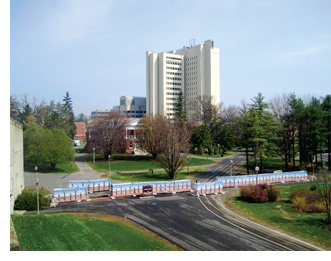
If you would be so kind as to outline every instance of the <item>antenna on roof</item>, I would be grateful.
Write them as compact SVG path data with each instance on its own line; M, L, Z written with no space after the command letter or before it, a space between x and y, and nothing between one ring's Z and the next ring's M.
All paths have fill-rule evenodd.
M189 46L191 47L195 47L195 39L193 38L194 39L190 39Z

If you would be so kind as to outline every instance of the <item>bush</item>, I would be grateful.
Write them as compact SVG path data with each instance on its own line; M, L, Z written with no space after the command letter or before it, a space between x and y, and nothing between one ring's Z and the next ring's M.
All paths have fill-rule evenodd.
M279 200L280 192L280 188L272 185L268 186L267 185L268 201L271 202L277 202Z
M242 200L253 203L260 203L273 202L278 201L280 193L280 189L276 187L272 186L268 186L267 184L259 184L257 189L256 191L256 186L247 186L241 187L240 192Z
M37 199L36 192L25 188L20 195L18 195L15 201L14 208L16 210L26 210L28 211L33 210L37 210ZM50 200L51 201L49 197L46 197L47 193L46 191L42 190L38 190L39 202L39 210L49 208L50 204Z
M302 190L297 190L292 193L290 199L292 206L295 210L303 212L316 213L324 213L327 211L326 210L325 206L320 198L316 194L312 193Z

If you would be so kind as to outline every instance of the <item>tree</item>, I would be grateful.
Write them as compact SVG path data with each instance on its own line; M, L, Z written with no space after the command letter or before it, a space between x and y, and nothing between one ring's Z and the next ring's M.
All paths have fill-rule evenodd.
M326 210L327 216L327 220L331 225L331 181L330 174L325 174L322 178L322 183L317 186L317 191L318 195L321 199Z
M323 123L325 127L326 125L325 135L324 139L325 139L327 145L328 151L328 168L330 172L331 170L331 95L327 95L324 99L322 103L323 117Z
M192 150L195 150L195 148L199 148L202 147L204 151L207 147L209 150L212 145L212 138L210 133L210 129L208 125L206 124L202 124L202 125L196 128L193 132L191 138L191 145Z
M271 106L274 116L281 126L276 132L276 133L279 138L276 143L277 149L277 153L285 162L285 171L289 171L289 163L291 159L292 139L293 140L295 136L295 131L293 131L293 123L291 122L290 111L290 107L289 103L290 95L283 94L282 96L276 96L271 102Z
M75 118L75 122L83 122L87 123L88 119L88 117L82 113L81 113L76 117Z
M186 106L184 96L182 91L180 91L177 101L176 101L174 106L175 106L174 110L175 112L175 116L177 119L181 119L187 121L186 108Z
M280 127L279 123L274 119L272 114L267 110L268 104L264 102L264 98L260 92L258 95L252 99L253 103L251 106L250 111L248 131L249 135L249 142L251 146L254 153L255 159L259 158L260 164L260 170L263 174L263 160L273 155L276 150L275 144L278 139L275 133Z
M71 139L73 139L76 133L76 126L74 123L74 116L71 98L68 91L66 94L63 99L62 114L62 115L65 120L65 125L64 127L66 132Z
M28 123L26 129L23 135L24 137L24 151L25 155L28 159L28 161L39 166L42 166L46 164L50 164L51 169L55 169L56 164L64 162L70 160L74 160L74 150L72 149L71 142L64 130L56 129L45 129L41 127L35 123Z
M218 125L218 127L217 125L213 134L213 141L216 146L215 147L215 148L220 149L220 154L223 156L225 152L231 149L234 145L234 136L233 132L228 125L222 126L222 127Z
M173 120L162 118L161 124L163 131L161 134L160 155L158 156L158 160L160 164L168 174L170 179L173 179L178 171L183 168L187 160L187 156L189 140L188 129L179 121L171 121Z
M246 102L242 101L242 105L239 113L238 122L238 123L240 131L239 137L240 135L240 144L245 148L246 162L246 167L247 175L249 175L249 161L250 145L249 141L250 137L250 132L249 134L248 128L250 125L250 119L249 108Z
M125 127L128 121L125 115L117 111L111 112L106 115L98 116L92 119L89 128L90 133L91 137L89 147L93 146L99 150L104 154L104 158L107 159L109 155L112 155L113 151L117 150L122 146L124 142L125 132Z
M139 121L138 127L136 132L137 140L141 143L142 147L152 155L153 159L156 159L158 154L160 154L161 150L161 144L162 140L161 135L164 130L163 128L164 124L163 123L164 119L162 115L161 114L157 114L154 116L150 116L145 114L143 118Z
M214 99L213 97L204 95L205 96L199 96L198 99L197 99L190 103L190 107L193 112L192 119L193 122L200 122L208 125L211 131L212 132L213 132L215 127L219 124L222 124L224 121L220 114L221 109L221 105L220 104L216 104L214 103Z

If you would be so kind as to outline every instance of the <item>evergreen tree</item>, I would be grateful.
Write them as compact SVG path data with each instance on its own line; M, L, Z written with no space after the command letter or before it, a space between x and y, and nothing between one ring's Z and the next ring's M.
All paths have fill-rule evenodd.
M178 120L179 119L187 121L186 108L186 106L184 96L182 91L180 91L177 101L176 101L174 106L175 106L174 110L175 112L175 116Z
M62 115L65 121L65 130L68 136L72 139L73 139L76 133L76 126L74 123L74 116L71 98L68 91L67 93L66 91L66 95L64 96L62 108Z

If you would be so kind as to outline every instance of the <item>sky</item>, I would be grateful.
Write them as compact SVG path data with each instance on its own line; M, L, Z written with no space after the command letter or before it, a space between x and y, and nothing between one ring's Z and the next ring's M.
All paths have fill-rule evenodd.
M146 96L146 52L151 51L159 53L179 49L189 45L191 39L195 39L195 44L202 44L207 40L212 39L220 50L220 100L226 105L240 105L242 100L248 102L260 92L268 99L284 93L294 93L298 96L310 95L318 97L331 94L331 0L201 0L162 0L158 1L134 0L10 0L10 94L19 97L25 94L31 99L61 102L67 90L71 96L75 115L82 113L89 116L93 110L111 109L118 104L121 96Z

